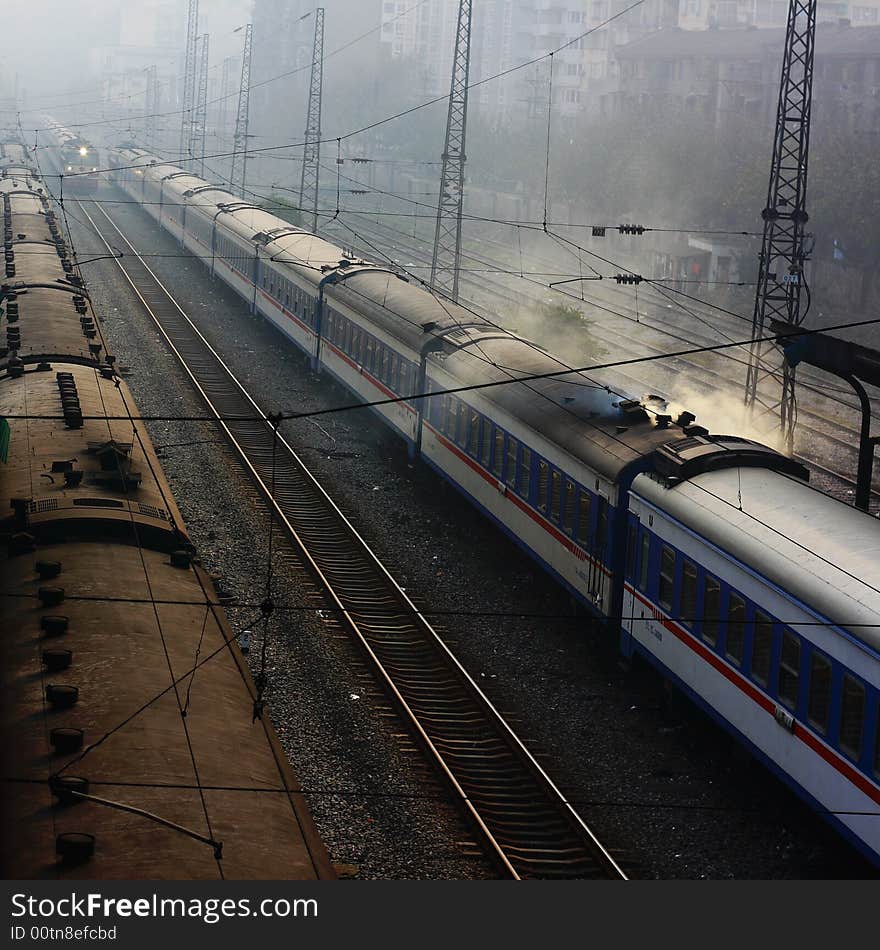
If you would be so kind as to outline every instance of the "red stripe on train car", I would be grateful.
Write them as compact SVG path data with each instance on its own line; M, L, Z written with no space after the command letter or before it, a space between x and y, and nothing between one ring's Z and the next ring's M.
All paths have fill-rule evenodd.
M669 618L658 608L630 585L626 584L626 590L647 607L657 619L685 645L707 662L771 716L775 716L776 704L758 689L746 678L731 667L690 633ZM842 757L800 724L796 723L793 735L818 755L871 799L880 804L880 789Z

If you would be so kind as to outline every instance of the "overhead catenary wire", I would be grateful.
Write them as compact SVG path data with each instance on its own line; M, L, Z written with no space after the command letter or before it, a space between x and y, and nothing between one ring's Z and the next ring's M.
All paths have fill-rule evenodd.
M719 351L748 345L752 342L749 338L734 341L620 360L590 364L577 368L553 370L542 373L525 374L510 379L481 382L423 392L416 392L374 400L365 400L328 408L300 411L288 411L280 413L282 420L310 418L343 412L396 404L404 401L430 399L439 396L489 390L518 383L560 378L606 369L676 358L693 354ZM805 336L837 330L880 325L880 317L865 320L843 323L817 330L799 328L788 336ZM177 414L143 414L133 418L140 421L217 421L215 416ZM64 418L57 414L33 413L6 413L5 419L32 419L59 420ZM84 415L83 419L129 419L129 416L98 416ZM231 415L227 418L239 421L261 418L254 416ZM772 341L777 338L772 335L762 339Z
M302 795L312 797L358 798L368 800L408 800L428 802L446 802L455 800L450 794L367 788L323 787L302 787L294 790L282 787L236 785L206 785L202 786L208 791L239 793L257 793L269 795ZM707 804L671 800L665 795L659 800L596 799L565 795L566 801L579 808L604 808L739 814L766 814L766 808ZM102 787L191 791L196 787L182 783L116 782L99 778L90 780L90 785ZM880 810L854 810L832 809L814 806L814 810L823 815L874 817L880 815ZM0 781L12 784L36 785L42 783L39 779L17 776L4 776Z

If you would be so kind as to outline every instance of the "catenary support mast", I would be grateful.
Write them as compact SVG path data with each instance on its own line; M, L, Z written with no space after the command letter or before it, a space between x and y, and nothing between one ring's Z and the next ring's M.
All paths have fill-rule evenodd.
M311 217L310 227L313 233L317 231L317 221L321 127L323 63L324 29L324 8L319 7L315 12L316 17L310 81L300 194L300 204L304 217L307 212Z
M442 168L432 261L431 282L433 289L449 297L454 301L458 301L463 209L467 109L471 32L472 0L460 0L457 25L445 143L442 159Z
M209 34L204 34L199 38L198 51L198 85L196 106L192 130L192 142L190 150L194 158L199 158L199 173L201 177L205 177L205 163L207 120L207 97L209 50Z
M790 0L767 202L762 214L764 223L745 396L747 406L754 408L762 381L771 378L775 390L780 372L767 368L767 363L777 359L774 344L762 341L774 320L797 326L803 322L807 312L802 307L802 290L805 286L804 264L808 257L806 195L817 0ZM768 405L768 411L779 412L782 436L789 451L793 450L796 410L794 369L785 361L782 368L780 401Z
M182 97L182 112L179 151L181 160L190 157L188 152L192 136L193 116L196 92L197 55L198 17L198 0L189 0Z
M253 26L249 23L245 28L244 45L242 59L242 66L237 115L234 135L230 179L230 190L244 199L246 191L248 143L249 102Z

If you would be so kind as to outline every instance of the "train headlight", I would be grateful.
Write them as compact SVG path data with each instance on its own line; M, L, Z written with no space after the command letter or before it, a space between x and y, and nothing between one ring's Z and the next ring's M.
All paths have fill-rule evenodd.
M85 147L80 147L79 152L80 156L86 156L88 153L88 149Z
M68 171L72 171L72 166L70 165L68 165L67 168Z
M94 167L92 169L93 172L96 172L98 168Z

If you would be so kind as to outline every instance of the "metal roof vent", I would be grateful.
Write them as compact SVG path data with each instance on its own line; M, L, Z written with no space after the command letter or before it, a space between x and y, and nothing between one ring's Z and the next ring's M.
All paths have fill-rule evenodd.
M45 586L38 589L38 596L43 606L54 606L63 602L65 594L64 589L59 587L47 587Z
M59 775L53 775L49 781L51 791L58 799L60 804L67 805L76 803L82 800L78 795L85 795L89 793L90 784L88 779L79 776Z
M56 836L56 852L59 856L61 863L66 866L73 866L85 863L93 857L95 850L95 837L87 833L63 833Z
M66 649L47 649L42 651L42 662L46 667L48 672L59 672L68 668L72 661L73 651Z
M172 552L170 556L170 562L172 566L182 569L188 569L190 568L192 556L190 551L183 549L179 549Z
M48 637L60 636L67 632L69 624L69 620L67 616L55 615L48 615L41 618L40 625L43 632Z
M35 569L41 579L50 579L58 576L61 572L61 562L57 561L37 561L35 565Z
M45 690L46 699L54 708L59 709L71 708L77 703L79 695L79 689L75 686L68 685L48 684Z
M84 733L82 729L67 727L59 727L51 730L49 738L50 742L57 754L70 754L78 750L82 747L84 740Z

